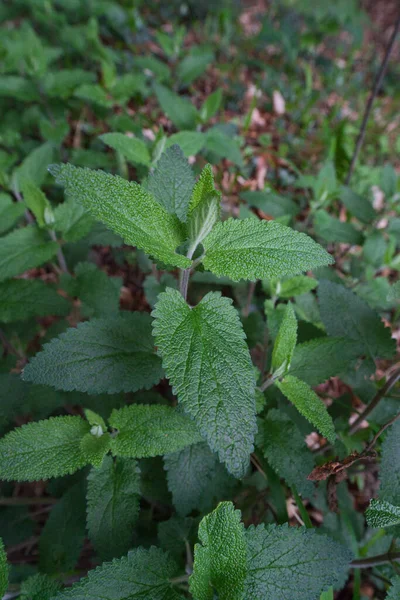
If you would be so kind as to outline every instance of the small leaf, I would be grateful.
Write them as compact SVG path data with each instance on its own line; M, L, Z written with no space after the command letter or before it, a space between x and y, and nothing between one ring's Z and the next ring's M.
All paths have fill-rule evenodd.
M213 153L219 158L228 160L239 167L243 167L243 159L239 144L238 142L230 137L225 133L214 126L206 132L206 143L205 147L207 151Z
M15 429L4 436L0 441L0 479L6 480L29 481L34 481L56 477L72 473L86 465L87 461L80 448L80 443L85 434L89 433L90 425L79 416L61 416L42 421L29 423Z
M75 268L75 272L76 278L74 282L76 289L73 295L79 297L83 304L81 308L84 315L86 316L105 317L117 314L119 309L120 292L122 285L122 278L118 277L109 277L106 272L99 269L92 263L79 263Z
M103 433L100 425L91 426L90 432L83 437L80 443L81 452L85 457L87 463L92 465L97 468L100 468L103 462L104 457L111 448L111 438L109 433Z
M20 593L19 600L51 600L57 593L61 589L62 585L57 581L44 574L39 573L30 577L22 583Z
M161 294L154 312L154 333L159 352L163 359L163 364L173 389L184 409L195 421L202 435L235 477L242 477L248 466L255 429L255 375L237 311L232 306L231 300L223 297L218 293L208 293L196 307L190 309L179 292L168 288L165 293Z
M7 557L2 539L0 537L0 597L4 596L7 590L8 584L8 572Z
M52 211L50 203L40 188L35 185L31 180L23 179L20 185L23 195L25 203L29 209L34 215L40 227L44 227L49 224L48 217L48 211L52 215Z
M138 548L131 551L127 556L102 565L96 569L89 572L87 577L82 579L76 584L57 595L53 600L114 600L183 600L181 594L174 590L169 580L177 575L177 567L167 554L153 547L149 549Z
M218 89L207 97L202 106L200 111L200 115L203 121L207 121L213 117L217 113L221 106L222 100L222 88L218 88Z
M13 279L0 284L0 322L8 323L18 321L23 321L35 316L60 315L68 315L71 306L69 301L58 294L54 288L38 279Z
M395 506L389 502L372 499L370 505L365 514L369 526L376 528L384 528L400 524L400 506Z
M105 561L125 554L132 545L133 528L139 514L140 486L140 472L136 461L131 459L118 458L114 461L111 457L106 456L100 469L92 469L88 477L87 506L87 525L90 539L100 557Z
M364 237L361 231L357 230L351 223L343 222L332 216L325 210L319 210L315 212L314 221L314 225L316 236L321 238L328 242L339 242L360 245L363 243Z
M365 198L352 191L350 188L343 186L340 194L340 198L345 206L350 212L354 216L362 222L368 224L376 218L376 213L372 205L367 198Z
M166 406L148 405L131 405L112 412L109 422L112 427L118 430L118 434L113 438L111 447L114 455L138 458L151 457L177 451L191 444L196 443L202 440L195 423L188 417L175 409Z
M200 524L198 533L200 542L195 547L193 573L190 578L190 591L193 595L195 600L213 600L216 591L220 600L242 600L244 592L244 583L247 572L247 552L244 525L241 521L241 512L235 510L232 502L223 502L210 514L203 518Z
M167 139L166 143L166 147L168 148L175 144L179 146L183 153L186 158L197 155L203 148L205 144L206 140L205 136L203 132L195 131L181 131L175 134L174 134Z
M147 253L164 262L176 267L187 268L191 263L187 258L175 252L176 248L184 241L185 235L177 217L168 213L154 198L139 185L101 171L77 168L69 164L54 165L51 170L58 183L65 186L66 192L84 205L94 217L100 220L123 238L126 243L142 249Z
M311 291L317 287L318 281L311 277L306 276L302 275L299 275L294 277L282 280L277 283L275 287L275 293L279 298L288 299L293 297L298 296Z
M128 137L127 135L120 133L107 133L100 136L100 139L106 144L121 154L131 163L135 165L138 164L142 164L149 167L151 160L149 151L145 142L140 139L132 137Z
M13 202L10 196L4 193L0 193L0 235L1 235L9 231L24 214L26 207L23 202ZM1 182L1 175L0 180Z
M0 239L0 281L19 275L29 269L39 266L53 258L56 254L59 247L57 243L50 241L46 234L38 229L34 224L23 228L17 229Z
M189 207L188 224L188 229L189 237L191 241L188 253L189 258L192 255L197 247L210 232L220 216L220 207L221 193L215 189L212 169L211 165L206 165L203 170L198 181L195 185Z
M332 419L328 412L326 407L322 401L306 383L288 374L282 381L278 381L277 385L282 393L289 399L303 416L324 436L333 443L336 437L335 431Z
M283 600L290 598L298 600L317 600L321 592L340 581L347 574L352 556L350 552L340 544L332 540L326 535L317 534L315 530L286 526L266 525L260 525L256 527L252 526L246 531L246 536L248 548L248 572L246 583L245 598Z
M192 193L195 182L194 176L191 168L178 145L173 145L164 152L161 157L154 172L148 178L147 186L149 191L170 214L175 214L182 222L186 222L188 206Z
M161 108L167 116L177 128L181 130L189 129L194 129L197 119L198 114L194 105L187 99L178 95L166 87L155 82L154 86L154 90Z
M89 322L79 324L77 328L71 328L44 346L42 351L36 355L24 369L23 380L48 385L67 391L76 390L93 394L106 392L111 393L134 391L142 388L147 389L158 383L162 375L161 360L155 355L151 331L151 320L149 315L144 313L125 313L110 319L94 319Z
M326 251L309 237L273 221L264 221L253 219L235 220L231 218L222 223L217 223L203 242L206 254L203 263L205 268L220 276L225 275L236 281L243 279L254 280L262 278L272 278L297 274L316 267L333 263L333 259Z
M281 376L289 370L293 354L297 340L297 320L292 305L289 303L286 308L284 316L280 326L273 350L272 359L272 372L278 371Z

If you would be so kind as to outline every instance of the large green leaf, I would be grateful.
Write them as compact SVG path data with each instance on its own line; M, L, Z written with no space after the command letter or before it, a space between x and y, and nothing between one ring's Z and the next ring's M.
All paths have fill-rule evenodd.
M113 438L111 446L112 451L115 455L140 458L147 457L152 457L178 451L187 446L202 440L195 423L187 416L176 409L166 406L141 404L127 406L121 409L113 411L109 420L111 426L117 430L118 434Z
M295 527L270 525L268 526L261 525L257 527L251 526L246 532L246 536L248 548L248 573L246 581L245 599L298 600L317 600L322 592L342 579L348 570L350 561L352 557L350 552L343 546L324 535L318 535L314 530Z
M271 278L298 274L302 272L319 266L331 264L334 260L325 250L305 234L299 233L290 228L273 221L263 221L250 218L237 220L231 218L224 222L216 224L210 234L204 239L205 257L203 261L204 267L217 275L227 276L236 281L243 279L255 280L262 278Z
M163 360L163 365L174 391L185 410L195 421L213 451L218 452L221 461L225 462L229 471L237 477L243 477L248 465L255 431L255 376L241 323L230 299L222 297L219 293L208 293L194 309L188 306L179 292L169 288L160 295L154 311L154 332L159 352Z
M241 522L241 512L235 510L232 502L223 502L210 514L203 518L199 527L199 539L201 543L195 546L193 573L190 579L190 590L195 600L212 600L217 592L219 600L243 600L244 584L247 572L247 550L244 526Z
M140 489L140 471L136 461L132 459L118 458L114 461L110 456L106 456L100 469L92 469L88 477L87 506L87 524L89 537L100 557L105 561L125 554L132 545L133 527L137 519L139 511Z
M185 257L176 253L176 248L184 241L185 235L181 225L177 217L168 213L152 196L137 184L101 171L77 168L69 164L51 166L51 171L59 184L64 185L67 193L81 202L93 216L101 221L123 238L126 243L142 249L149 254L170 265L185 268L190 266L190 261Z
M44 346L42 351L35 356L25 368L23 374L24 380L47 385L66 391L76 390L93 394L135 391L142 388L148 389L158 382L162 375L161 361L154 352L153 339L151 333L151 320L149 315L144 313L128 313L107 319L94 319L89 322L79 324L77 328L71 328Z

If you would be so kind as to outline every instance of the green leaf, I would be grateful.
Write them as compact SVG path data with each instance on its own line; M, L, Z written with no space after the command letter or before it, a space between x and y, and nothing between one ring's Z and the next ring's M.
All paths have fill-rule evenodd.
M342 285L323 280L319 285L318 293L322 320L329 335L349 338L357 342L361 353L365 353L373 359L380 358L392 358L395 352L395 342L391 337L391 330L385 327L379 316L360 298Z
M15 170L14 175L17 184L21 185L21 182L26 179L31 181L39 187L43 184L47 174L47 167L54 161L54 147L52 143L46 142L33 150L23 161L19 167Z
M100 85L94 84L88 84L86 83L81 85L75 90L74 95L75 97L92 104L98 105L105 108L109 108L113 106L114 102L110 99L109 95Z
M101 426L97 425L91 427L90 433L86 434L82 439L80 443L81 452L84 455L87 462L97 468L100 468L103 462L105 456L111 448L111 437L109 433L103 432Z
M10 196L4 193L0 193L0 235L4 234L12 228L15 224L24 214L26 208L23 202L13 202Z
M198 115L196 108L190 101L185 98L180 96L161 84L155 83L154 86L154 90L162 110L177 128L183 130L187 129L191 130L195 127Z
M0 281L7 279L20 274L31 268L37 267L48 261L55 256L59 247L57 243L49 241L45 233L40 231L34 224L26 227L18 229L10 233L6 236L0 239Z
M232 306L232 301L214 292L208 293L196 307L190 309L179 292L168 289L161 295L154 311L154 333L159 352L163 359L163 365L174 391L185 410L194 420L213 451L217 452L221 461L226 463L228 469L235 477L242 477L247 469L255 431L255 375L237 311Z
M199 527L199 539L201 543L195 545L193 573L190 578L190 590L195 600L213 600L215 591L218 595L219 600L242 600L244 591L244 584L247 572L247 553L245 533L240 511L236 510L231 502L223 502L210 514L203 518Z
M215 189L212 169L211 165L206 165L203 170L198 181L195 185L189 207L188 224L188 229L189 237L191 241L188 256L192 254L197 247L210 232L220 217L220 209L221 193Z
M379 496L380 500L389 502L398 506L400 495L400 421L398 420L390 427L382 445L382 458L379 476L380 482Z
M393 579L392 578L391 584L392 584L387 595L386 600L397 600L400 596L400 576L398 576Z
M257 208L261 210L265 213L275 218L278 218L287 215L293 216L299 213L299 208L295 202L283 195L268 191L247 191L240 194L241 198L246 201L249 206Z
M228 160L239 167L243 167L243 157L238 142L230 137L222 131L216 128L212 128L206 132L206 142L205 146L206 150L214 154L219 158Z
M165 291L167 287L175 289L179 286L176 279L172 274L168 273L163 273L158 280L154 275L147 276L143 283L143 287L146 299L150 306L154 308L160 294Z
M92 263L79 263L75 269L76 278L75 283L76 287L76 291L74 295L81 299L85 316L105 317L117 314L119 309L120 290L122 286L122 277L111 278L103 271L99 269Z
M293 297L298 296L311 291L317 287L318 281L314 278L302 275L299 275L294 277L282 280L277 283L275 287L275 293L279 298L288 299Z
M202 106L200 111L200 115L203 121L207 121L213 117L217 113L221 106L222 100L222 88L218 88L218 89L207 97Z
M22 600L49 600L55 596L62 586L59 582L44 574L39 573L32 576L22 583L19 597Z
M367 198L362 197L354 192L349 188L343 186L341 190L340 197L341 200L350 213L357 218L363 223L369 224L374 220L377 215L372 205Z
M173 503L179 515L186 516L195 509L203 513L209 510L214 506L216 501L230 497L233 488L237 483L235 479L228 474L224 466L220 463L216 454L212 453L207 444L199 443L187 447L179 452L167 455L163 458L167 475L168 488L172 495Z
M7 590L8 584L8 572L7 557L2 539L0 537L0 597L3 597Z
M309 451L305 443L304 437L294 423L288 416L276 409L272 409L268 413L266 418L260 421L259 434L257 437L257 444L262 450L272 468L276 471L277 475L283 478L289 486L296 486L300 493L308 497L312 496L314 489L313 484L306 479L314 467L314 461L312 453Z
M388 294L387 297L388 300L400 300L400 281L398 281L392 285Z
M372 499L368 508L365 514L368 525L375 528L384 528L400 524L400 506L395 506L389 502Z
M350 552L340 544L332 540L328 536L317 534L315 530L294 527L270 525L268 526L260 525L256 527L252 526L245 532L248 546L248 571L245 598L283 600L294 598L298 600L317 600L319 594L342 579L346 574L352 557Z
M198 47L193 47L185 58L179 63L177 70L177 74L180 80L186 85L188 85L197 78L202 75L208 66L214 62L214 53L209 48L200 46Z
M42 351L35 356L25 368L23 374L23 380L48 385L67 391L76 390L93 394L106 392L111 393L134 391L144 388L149 389L159 381L162 375L161 360L155 355L151 331L151 320L149 315L144 313L127 313L108 319L94 319L89 322L80 323L77 328L71 328L44 346Z
M166 150L162 155L153 174L150 175L147 184L148 190L165 209L169 213L177 216L182 222L186 222L188 206L192 193L195 181L191 167L178 146L174 145Z
M92 469L88 477L87 504L87 524L89 537L96 551L103 560L109 560L115 557L119 557L127 552L132 545L133 531L139 512L140 488L140 472L136 461L131 459L118 458L114 461L111 457L106 456L100 469Z
M85 492L83 482L80 481L67 490L63 496L52 509L49 517L42 531L39 541L39 566L41 571L51 575L57 575L61 572L66 573L74 569L79 558L82 548L86 533Z
M235 220L231 218L224 222L216 224L211 232L203 242L206 254L203 260L204 267L219 276L224 275L235 281L242 279L254 280L262 278L272 278L290 275L295 275L307 270L332 263L333 259L326 251L309 237L273 221L258 220L249 218L242 220Z
M358 343L343 337L322 337L297 345L292 358L290 370L290 374L301 379L311 386L315 386L322 383L331 377L337 376L348 369L350 363L360 355Z
M107 133L100 136L100 139L107 145L121 154L131 163L135 165L138 164L149 166L151 161L150 154L147 145L143 140L125 135L121 133Z
M289 303L286 308L275 342L272 355L272 372L278 372L281 376L289 370L293 354L297 340L297 320L292 305Z
M169 519L158 524L158 537L161 546L164 550L168 551L171 556L178 561L181 561L182 557L186 552L189 547L193 546L197 538L197 534L199 519L188 517L184 518L174 516Z
M20 320L26 320L35 316L60 315L67 315L70 309L70 304L66 299L59 295L55 289L49 285L38 279L13 279L0 284L0 322L10 323Z
M33 182L27 179L23 179L20 185L23 195L25 203L29 209L34 215L39 226L40 227L44 227L54 221L54 217L50 203L40 188L36 186Z
M304 382L291 375L287 375L282 381L278 381L277 385L282 393L290 400L301 414L326 438L333 443L336 437L335 431L332 419L328 412L326 407L322 401L310 387Z
M112 439L112 451L114 455L139 458L156 456L178 451L187 446L202 440L196 425L190 418L173 408L157 405L131 405L112 412L109 422L112 427L118 430L118 434Z
M52 167L51 171L59 184L64 185L67 193L81 202L95 218L100 220L122 237L126 243L142 249L149 254L170 265L185 268L190 267L190 262L186 257L176 254L175 250L184 240L184 233L177 217L171 215L147 192L137 184L101 171L77 168L69 164L65 164Z
M166 147L168 148L175 144L180 147L185 157L194 156L198 154L203 148L206 140L203 132L193 131L181 131L169 137L166 142Z
M61 416L42 421L29 423L15 429L3 437L0 441L0 479L6 480L29 481L34 481L56 477L72 473L86 465L87 461L80 449L80 441L90 428L88 423L78 416Z
M54 600L110 600L183 600L182 596L172 588L169 580L177 574L177 568L173 560L160 550L153 547L147 550L140 548L132 550L127 556L102 565L93 571L89 571L88 576L70 588L59 593Z
M54 215L55 221L53 226L55 230L61 232L63 240L67 242L74 242L78 241L87 235L91 231L94 222L93 218L79 202L72 197L70 197L65 201L54 209Z
M319 210L315 212L314 221L314 226L316 235L329 242L339 242L358 245L362 244L364 238L362 232L358 231L351 223L343 222L332 216L325 210Z

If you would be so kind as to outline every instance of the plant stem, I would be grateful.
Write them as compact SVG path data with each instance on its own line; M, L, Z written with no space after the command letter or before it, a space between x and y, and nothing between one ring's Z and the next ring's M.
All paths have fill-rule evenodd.
M37 505L54 504L57 502L57 498L49 497L5 497L0 499L0 506L14 506L33 505Z
M250 281L248 290L248 294L246 304L244 308L243 309L243 316L248 318L249 314L251 305L255 290L257 282L255 281Z
M373 399L359 415L351 426L349 430L350 434L355 433L359 429L361 424L366 418L374 409L381 400L391 389L397 382L400 378L400 367L398 367L388 379L385 384L377 393Z
M184 583L188 582L190 575L186 574L186 575L179 576L171 579L169 580L171 584L175 584Z
M263 392L275 383L276 377L272 376L274 375L269 375L265 381L263 382L259 388L260 391Z
M299 495L295 486L291 486L291 490L294 498L300 513L300 515L306 528L308 528L312 529L313 527L310 517L308 513L300 496Z
M68 267L60 245L57 252L57 257L60 268L62 272L67 273L68 273ZM54 242L58 243L58 240L55 231L51 230L49 230L49 234L51 238Z
M357 140L356 145L348 173L345 182L349 186L354 170L365 136L367 123L369 119L373 103L380 89L388 64L391 53L393 49L396 38L400 28L400 12L394 27L393 33L386 50L382 63L375 79L374 85L366 106L362 122Z
M190 274L191 269L189 269L191 268L185 269L181 272L180 291L185 301L187 300L188 286Z
M369 568L387 563L398 562L400 561L400 552L390 552L368 558L362 559L358 559L354 560L349 564L353 568Z
M369 453L375 445L378 439L383 432L397 420L400 418L400 413L399 413L389 421L381 427L377 433L369 444L365 450L365 454Z

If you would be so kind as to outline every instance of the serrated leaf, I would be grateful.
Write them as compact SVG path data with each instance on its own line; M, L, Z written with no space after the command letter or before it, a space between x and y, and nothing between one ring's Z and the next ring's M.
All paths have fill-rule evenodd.
M400 281L398 281L392 285L388 294L387 297L388 300L400 300Z
M76 416L65 416L61 417L53 417L44 421L28 423L10 432L0 440L0 480L34 481L72 473L86 465L87 461L80 449L80 442L84 435L89 432L89 424L80 417Z
M303 380L311 386L315 386L322 383L331 377L337 376L348 369L350 363L360 355L358 342L342 337L322 337L297 345L294 351L291 363L290 374Z
M67 490L63 496L52 509L49 517L42 531L39 541L39 566L41 571L51 575L57 575L61 572L67 572L74 569L79 558L85 537L86 524L85 505L85 490L82 480Z
M160 550L153 547L147 550L140 548L133 550L125 557L106 563L94 570L88 572L88 576L72 587L59 593L54 600L110 600L183 600L182 596L173 588L169 580L177 574L177 568L173 560Z
M382 445L382 457L380 471L379 475L380 481L379 497L382 501L386 501L398 506L400 495L400 421L396 421L389 429Z
M180 96L166 87L156 83L154 85L154 90L161 108L167 116L178 129L183 130L187 129L191 130L195 127L198 114L194 105L187 99Z
M217 275L225 275L236 281L243 279L254 280L262 278L271 278L297 274L316 267L333 263L333 259L323 248L306 235L272 221L263 221L249 218L241 220L235 220L231 218L224 222L216 224L211 232L203 242L206 255L203 261L204 267Z
M0 596L3 597L7 590L8 584L8 573L7 556L4 547L3 542L1 537L0 539Z
M60 315L64 315L68 314L71 305L66 299L59 295L55 289L38 279L34 280L26 279L13 279L0 284L0 322L8 323L20 320L26 320L34 316Z
M169 137L166 142L166 147L168 148L175 144L180 147L185 157L194 156L198 154L203 148L205 144L205 136L203 132L195 131L181 131Z
M120 133L107 133L100 136L100 138L104 143L124 156L131 164L142 164L149 167L151 160L149 151L145 142L139 138L129 137L127 135Z
M292 357L297 341L297 320L292 305L289 303L286 308L274 345L272 356L272 372L279 371L280 374L284 374L290 367Z
M326 407L322 401L310 387L304 382L290 375L286 375L282 381L278 381L277 385L282 393L292 402L297 409L312 425L316 427L319 432L330 441L334 443L336 436L332 419L328 412Z
M230 497L232 490L236 483L235 479L228 474L224 466L220 463L216 454L212 453L207 444L199 443L187 447L177 453L169 454L164 457L165 468L167 475L168 488L172 495L173 503L179 515L185 516L195 509L204 513L212 508L216 501Z
M221 193L215 189L213 173L211 165L206 165L200 175L199 179L194 187L189 206L188 223L188 231L191 242L189 247L188 256L192 256L197 247L210 232L220 217L220 207Z
M362 222L367 224L373 221L377 215L372 205L367 198L365 198L352 191L350 188L343 186L340 193L340 199L353 216L357 217Z
M102 560L109 560L126 553L132 545L133 528L139 514L140 486L140 472L137 462L132 459L118 458L114 461L111 457L106 456L100 469L92 469L88 477L87 504L87 525L90 539Z
M101 171L77 168L69 164L52 166L51 171L59 184L64 185L67 194L71 195L85 206L94 217L100 220L123 238L126 243L142 249L149 254L170 265L183 268L190 266L190 262L186 257L176 254L175 250L184 240L184 232L176 216L170 214L147 192L137 184Z
M252 526L246 531L249 565L246 586L245 598L260 599L286 600L291 597L300 600L317 600L321 592L334 585L346 575L352 556L350 552L340 544L332 540L327 535L318 535L315 530L294 527L270 525L268 526L260 525L256 527Z
M272 468L276 471L277 475L283 478L289 486L295 486L301 494L310 497L314 490L314 485L306 479L314 467L314 461L313 456L306 446L304 438L297 427L288 416L276 409L271 409L264 419L260 421L259 432L257 439L257 445L260 447Z
M223 502L210 514L203 518L199 527L199 539L201 543L195 545L193 573L190 578L190 590L195 600L213 600L216 591L220 600L243 600L244 584L247 572L247 551L245 533L240 511L234 509L234 505L230 502Z
M23 179L20 184L21 191L22 191L25 203L29 209L34 215L39 226L41 227L45 227L49 220L49 215L52 216L52 211L50 203L41 189L28 179Z
M169 213L177 216L182 222L186 222L189 203L195 182L194 176L191 168L188 162L184 156L179 146L173 145L162 154L155 170L148 178L147 187L149 191L166 210Z
M395 343L391 336L391 330L385 327L379 316L360 298L342 285L324 280L320 282L318 290L321 318L329 335L349 338L359 343L360 352L365 353L373 359L379 358L392 358L395 352Z
M112 439L112 451L114 455L139 458L152 457L178 451L187 446L198 442L202 440L195 423L188 417L177 410L166 406L152 405L139 405L135 404L113 411L110 417L109 422L112 427L118 430L118 434Z
M94 319L89 322L79 324L77 328L71 328L44 346L42 351L37 354L24 369L23 380L48 385L67 391L76 390L93 394L106 392L111 393L134 391L144 388L148 389L157 383L162 376L161 360L154 352L154 344L151 334L151 320L149 315L144 313L127 313L108 319Z
M20 600L49 600L55 596L62 586L61 583L44 574L39 573L32 576L22 583L20 593Z
M228 469L235 477L242 477L247 468L255 431L255 378L252 364L237 311L232 306L232 301L214 292L208 293L196 307L190 309L179 292L168 288L165 293L161 294L154 312L154 334L167 376L179 401L198 426L201 433L213 451L217 452L221 461L226 463Z
M80 443L81 452L85 457L87 463L92 465L97 468L100 468L103 462L105 456L111 447L111 438L109 433L101 432L101 426L92 426L90 432L83 437Z
M22 273L29 269L39 266L48 261L55 256L59 247L57 243L50 241L46 234L38 229L34 224L26 227L15 230L4 237L0 239L0 281L13 277Z
M314 226L316 235L329 242L339 242L360 245L363 243L364 236L361 231L358 231L351 223L343 222L329 214L326 210L319 210L315 212L314 221Z
M375 499L372 499L368 508L365 514L368 525L375 528L384 528L400 524L400 506L396 506L388 502Z
M398 576L393 579L392 578L391 584L392 584L387 595L386 600L397 600L400 596L400 576Z

